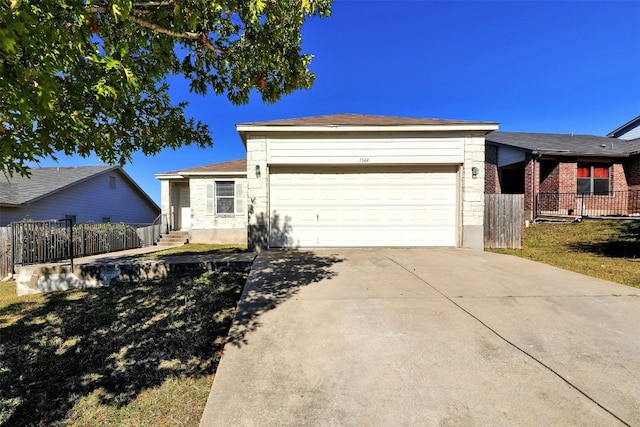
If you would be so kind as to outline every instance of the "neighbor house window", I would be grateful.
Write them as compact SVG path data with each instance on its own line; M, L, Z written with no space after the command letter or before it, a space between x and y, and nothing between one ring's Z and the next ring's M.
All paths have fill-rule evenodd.
M102 217L101 220L102 223L110 223L111 221L110 217Z
M243 194L243 186L241 182L227 181L215 181L206 185L206 206L207 214L242 214L244 205Z
M578 194L608 195L610 188L610 165L594 164L578 164L577 171L577 190Z
M66 214L65 217L66 220L71 220L72 224L75 224L76 222L76 215L74 215Z
M114 176L109 176L109 188L112 189L116 189L116 177Z

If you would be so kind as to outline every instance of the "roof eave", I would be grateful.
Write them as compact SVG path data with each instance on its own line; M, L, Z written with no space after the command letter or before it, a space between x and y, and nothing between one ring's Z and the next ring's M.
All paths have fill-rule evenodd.
M481 122L479 123L432 124L424 125L313 125L309 126L301 125L266 125L240 124L236 125L236 129L240 135L243 142L246 147L246 138L248 133L271 133L304 132L318 133L321 132L381 132L385 131L402 132L469 132L487 134L498 129L499 124L491 122Z
M226 171L204 172L193 172L185 173L182 175L187 176L217 176L240 175L247 175L247 170L242 170L244 171Z
M200 172L181 172L173 174L156 174L155 177L160 180L167 179L184 179L191 176L197 177L200 176L236 176L238 175L246 177L247 173L246 169L241 171L222 171Z
M613 158L626 158L630 157L630 153L591 153L569 152L558 152L537 150L532 153L539 154L542 158L543 156L558 157L590 157Z
M613 138L617 138L616 134L623 133L629 128L634 127L639 124L640 124L640 116L639 116L624 124L618 128L607 134L607 137Z
M516 150L520 150L524 151L528 153L534 153L536 150L529 148L513 145L506 143L498 142L489 140L485 140L487 144L493 145L501 147L504 147Z
M155 178L160 180L177 179L183 179L184 177L182 174L178 173L161 173L153 175Z

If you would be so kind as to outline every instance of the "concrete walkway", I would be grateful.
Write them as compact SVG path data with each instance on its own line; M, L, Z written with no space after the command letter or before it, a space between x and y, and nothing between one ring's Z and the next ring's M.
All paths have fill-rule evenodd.
M640 425L640 290L580 275L515 257L473 251L438 249L354 249L262 253L255 261L201 421L201 426L412 426L416 425L569 426Z

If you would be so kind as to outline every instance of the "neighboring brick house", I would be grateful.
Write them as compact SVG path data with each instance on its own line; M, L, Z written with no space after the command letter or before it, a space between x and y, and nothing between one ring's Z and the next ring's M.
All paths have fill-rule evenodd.
M27 219L34 220L48 220L71 219L75 222L83 223L96 222L152 223L161 211L154 201L118 166L82 166L80 167L58 167L34 168L30 170L30 177L16 176L8 179L0 175L0 226Z
M585 135L503 132L494 132L486 136L485 165L485 194L523 193L525 197L525 217L533 220L537 209L567 215L587 214L591 211L614 215L636 215L640 213L638 194L640 190L640 139L627 140ZM536 198L538 194L558 195L544 198L544 206L536 206ZM603 211L605 205L609 211Z
M161 173L154 176L161 181L161 203L162 213L168 216L170 230L188 231L190 243L236 243L243 244L247 242L246 229L247 225L246 198L247 172L246 159L239 159L176 171Z

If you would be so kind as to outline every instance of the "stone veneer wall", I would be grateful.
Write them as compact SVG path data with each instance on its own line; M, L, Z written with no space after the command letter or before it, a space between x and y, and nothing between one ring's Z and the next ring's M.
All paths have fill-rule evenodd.
M478 250L484 250L484 203L485 181L485 140L484 136L467 136L465 139L464 162L462 169L462 246ZM479 174L475 179L472 175L472 167L478 168Z
M245 199L247 180L243 178L230 176L217 178L209 177L191 177L189 181L191 216L190 241L194 243L237 243L242 244L246 243L247 215L246 208L232 215L218 215L207 212L207 184L212 184L216 181L234 181L234 186L239 183L243 185L243 193L241 197Z
M248 249L252 251L259 251L268 248L269 219L268 204L268 178L269 172L267 164L267 142L266 137L260 136L250 136L247 140L247 192L248 214L247 239ZM260 176L258 176L256 166L260 171Z

